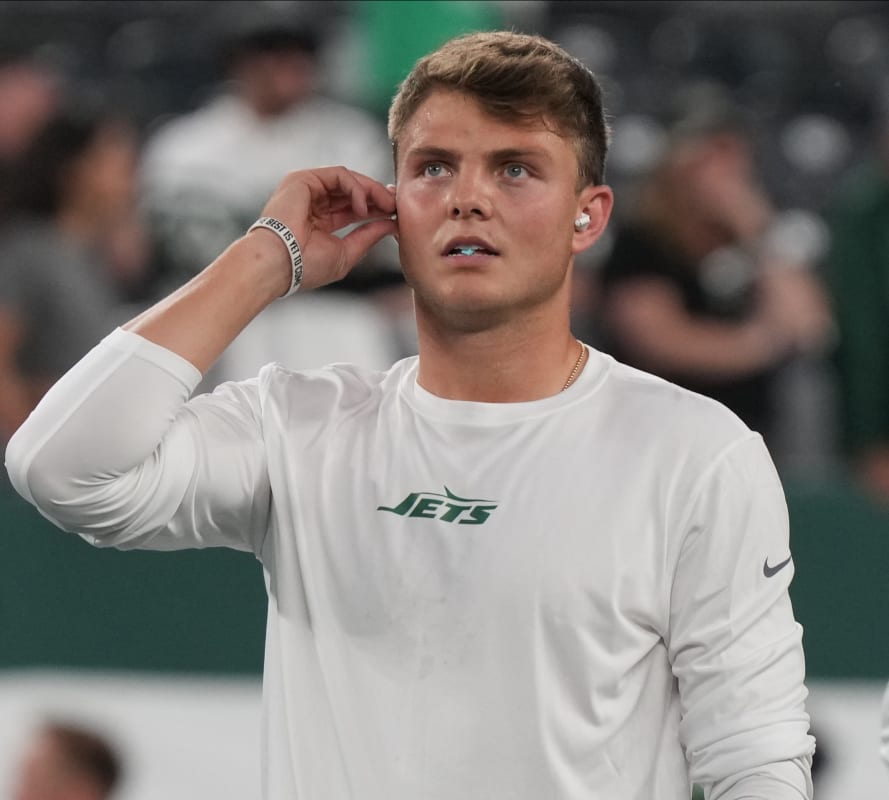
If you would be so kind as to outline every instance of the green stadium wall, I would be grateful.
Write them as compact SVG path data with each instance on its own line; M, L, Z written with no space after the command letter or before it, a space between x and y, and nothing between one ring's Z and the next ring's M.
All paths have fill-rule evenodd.
M260 565L248 554L219 549L171 553L127 552L94 549L76 537L60 532L5 486L0 500L0 668L56 667L147 670L183 673L257 674L261 671L266 609L265 591ZM824 678L886 678L889 674L889 636L884 626L889 603L889 513L872 505L848 484L788 485L787 490L796 573L791 589L796 615L803 626L809 676Z

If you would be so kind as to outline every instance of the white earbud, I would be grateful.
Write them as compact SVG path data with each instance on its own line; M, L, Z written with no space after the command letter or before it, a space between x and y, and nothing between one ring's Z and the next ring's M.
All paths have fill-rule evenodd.
M585 230L590 226L591 220L590 216L586 213L582 213L574 222L574 227L577 232L581 232Z

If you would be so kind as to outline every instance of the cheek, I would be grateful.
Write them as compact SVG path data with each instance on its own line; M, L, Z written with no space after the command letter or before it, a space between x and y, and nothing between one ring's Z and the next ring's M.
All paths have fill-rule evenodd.
M413 265L418 261L418 248L424 241L428 241L428 236L423 236L423 225L408 208L396 202L397 224L396 239L398 246L400 264L409 284L411 283L410 277Z
M522 216L521 224L513 225L512 229L517 237L529 242L535 249L549 249L566 243L570 244L573 234L573 208L565 208L553 203L540 202L527 206Z
M404 191L396 194L396 208L399 242L403 248L407 246L411 247L424 242L428 242L434 231L432 219L435 215L433 199L415 191Z

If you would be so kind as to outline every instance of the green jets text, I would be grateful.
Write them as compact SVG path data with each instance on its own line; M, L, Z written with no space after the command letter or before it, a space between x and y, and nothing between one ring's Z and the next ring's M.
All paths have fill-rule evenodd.
M398 515L430 519L451 523L478 525L483 524L497 507L497 503L488 500L460 498L445 487L445 494L426 492L412 492L394 507L378 506L377 510L390 512Z

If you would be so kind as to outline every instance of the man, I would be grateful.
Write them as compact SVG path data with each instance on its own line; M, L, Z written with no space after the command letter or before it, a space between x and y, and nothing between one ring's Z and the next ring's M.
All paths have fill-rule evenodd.
M690 777L712 798L811 797L803 655L787 592L792 569L784 497L761 440L719 404L618 364L577 341L568 330L571 262L604 231L613 200L602 180L607 134L598 83L590 72L546 39L492 32L453 40L417 64L393 102L389 123L396 156L397 189L339 167L297 172L286 177L264 208L265 219L183 288L112 335L54 389L8 447L8 466L15 486L56 523L100 545L167 549L224 545L251 551L263 562L269 596L265 674L264 795L268 798L358 798L685 799ZM299 283L307 290L342 277L378 239L396 235L406 278L414 290L420 352L383 374L343 365L303 373L267 367L259 377L186 402L191 389L251 316ZM369 220L340 240L331 231Z
M102 736L76 725L60 722L47 722L37 732L22 758L13 795L14 800L105 800L111 796L121 779L121 765L119 756L115 750Z
M192 277L255 220L283 173L317 165L347 164L356 171L385 180L392 172L390 151L382 123L356 107L336 101L323 93L324 20L333 4L230 2L220 4L211 28L225 87L197 108L162 125L147 143L142 172L143 194L156 251L161 295ZM257 316L219 360L201 386L211 388L221 381L254 376L267 359L295 368L317 367L333 361L349 361L384 369L402 355L415 353L410 332L402 344L396 325L411 316L407 293L396 267L397 255L390 241L370 252L360 268L331 290L293 299L303 307L294 315L291 302L282 303ZM402 314L389 307L387 301L406 308Z
M674 123L667 146L651 172L637 185L637 201L628 208L601 269L600 324L608 352L620 360L717 400L738 415L750 428L761 433L779 470L812 469L829 461L832 416L824 374L833 323L826 296L815 271L820 245L799 235L788 236L795 213L778 210L761 182L750 133L728 96L694 92L697 105Z
M177 285L198 272L253 221L284 172L312 166L345 163L369 175L388 176L391 172L383 126L361 110L324 96L319 62L322 39L323 4L231 2L222 4L210 25L212 46L217 55L223 83L202 105L161 125L147 142L142 168L143 194L167 280Z

